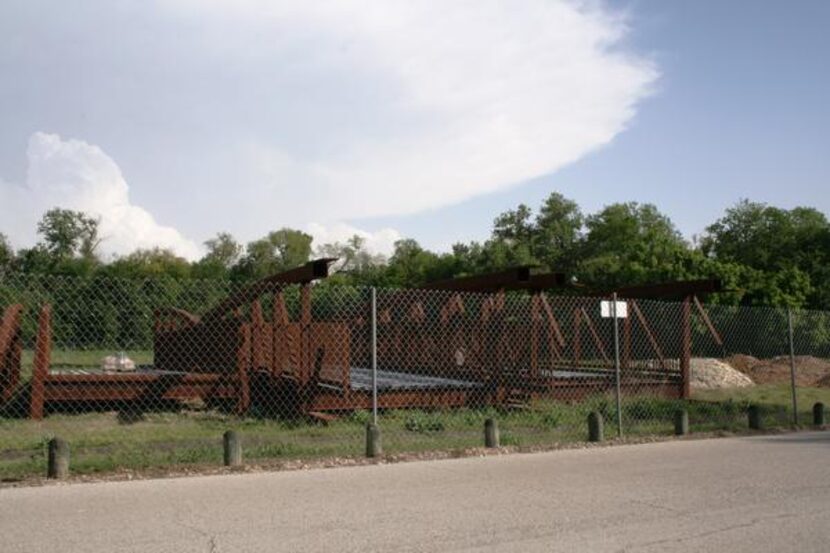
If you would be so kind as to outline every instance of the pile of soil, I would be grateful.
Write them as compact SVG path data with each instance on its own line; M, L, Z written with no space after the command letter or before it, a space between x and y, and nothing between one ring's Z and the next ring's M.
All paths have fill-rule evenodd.
M745 355L735 355L723 360L733 367L748 376L757 384L773 384L785 382L789 382L791 377L791 368L789 356L780 356L766 360L761 360ZM830 361L812 356L795 356L796 374L796 386L811 387L817 386L830 387Z
M707 389L740 388L754 385L752 379L742 372L735 369L728 364L713 358L693 358L691 361L691 385L692 389Z

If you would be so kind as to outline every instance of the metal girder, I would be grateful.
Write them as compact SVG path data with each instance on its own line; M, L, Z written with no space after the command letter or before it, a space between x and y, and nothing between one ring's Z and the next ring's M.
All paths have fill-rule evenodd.
M207 320L221 317L230 312L256 299L265 293L278 291L286 285L293 284L306 284L318 279L326 278L328 276L329 266L337 258L322 258L314 260L294 269L266 277L248 286L227 298L206 313L202 319Z
M422 289L455 291L462 292L493 292L501 290L516 290L539 291L562 287L567 284L567 276L561 273L548 273L532 275L530 270L536 267L532 265L524 265L497 272L449 279L429 283L418 287Z

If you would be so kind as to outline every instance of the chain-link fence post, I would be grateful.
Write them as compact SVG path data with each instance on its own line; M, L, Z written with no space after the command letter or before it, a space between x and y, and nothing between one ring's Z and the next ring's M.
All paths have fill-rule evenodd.
M617 307L617 294L613 292L612 301L612 308L611 313L613 318L615 361L615 387L618 437L622 437L623 433L622 422L621 393L620 355L619 340L619 329Z
M789 345L791 376L792 404L793 408L793 423L797 426L799 421L798 416L797 396L796 385L796 369L794 341L794 336L792 314L792 310L788 306L787 311L788 325Z
M373 422L376 426L378 419L377 382L377 292L374 286L371 289L371 359L372 381L372 410Z

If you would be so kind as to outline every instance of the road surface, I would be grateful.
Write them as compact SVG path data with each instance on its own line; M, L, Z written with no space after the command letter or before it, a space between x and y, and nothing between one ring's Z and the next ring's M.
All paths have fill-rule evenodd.
M62 485L0 490L0 550L6 553L23 552L311 552L425 551L618 552L728 551L733 552L830 551L830 436L829 432L707 440L674 441L653 444L292 472L227 475L160 480Z

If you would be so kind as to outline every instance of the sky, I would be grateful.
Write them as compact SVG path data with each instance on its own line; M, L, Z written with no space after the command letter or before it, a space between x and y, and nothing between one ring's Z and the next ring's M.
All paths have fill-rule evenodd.
M655 203L691 239L743 197L787 208L808 204L830 214L830 125L829 2L636 0L608 2L556 0L423 2L385 1L190 0L53 2L5 0L0 6L0 227L17 248L32 246L39 217L52 206L81 210L100 218L104 256L124 255L135 249L162 246L193 260L203 253L203 241L224 230L245 242L287 225L310 232L318 244L362 235L373 252L389 253L396 239L410 236L428 248L446 250L455 242L487 239L495 215L522 203L535 207L554 190L577 201L588 214L618 200Z

